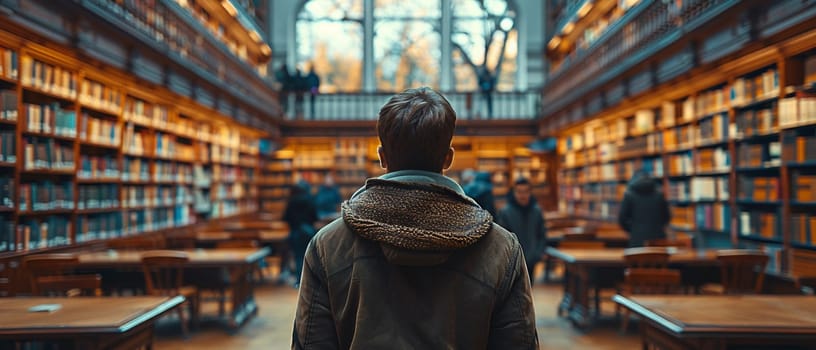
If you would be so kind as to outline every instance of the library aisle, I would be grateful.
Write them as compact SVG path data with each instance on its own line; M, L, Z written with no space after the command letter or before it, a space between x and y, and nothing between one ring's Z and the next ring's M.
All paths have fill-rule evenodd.
M260 315L235 334L228 334L213 324L202 324L202 331L195 334L189 339L183 339L178 332L176 323L169 322L159 325L156 342L154 348L158 350L170 349L179 350L256 349L280 350L289 349L297 295L297 290L284 286L269 285L261 286L256 293L260 304ZM533 290L538 335L542 350L570 349L579 350L625 350L640 348L640 340L637 332L631 331L625 334L619 334L616 322L608 322L587 333L573 328L567 320L556 316L555 311L561 297L561 287L556 284L537 284ZM606 307L610 318L615 317L611 312L615 307L609 303ZM632 329L636 329L637 324L633 324Z

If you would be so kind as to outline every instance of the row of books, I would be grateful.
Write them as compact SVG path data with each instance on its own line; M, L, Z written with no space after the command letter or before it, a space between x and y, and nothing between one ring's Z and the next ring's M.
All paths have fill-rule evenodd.
M780 238L779 219L780 214L775 212L760 211L756 210L741 210L739 214L739 231L740 235L753 235L771 239Z
M71 230L71 222L67 216L55 215L39 219L30 219L18 225L13 233L6 232L6 237L7 247L13 247L15 251L25 251L66 245L71 244L70 234Z
M120 178L120 173L117 156L112 155L102 155L98 156L94 155L85 155L81 155L80 168L77 174L78 178L83 179L103 179Z
M16 152L16 134L15 130L0 130L0 161L13 163L17 161Z
M0 177L0 207L10 208L14 208L14 201L13 201L15 190L15 183L14 178L10 177Z
M0 76L7 79L16 80L18 77L18 54L16 51L9 49L0 47Z
M150 168L149 161L141 158L128 157L124 157L123 166L122 176L122 180L127 181L150 181Z
M245 192L244 187L237 183L232 184L218 184L213 188L214 198L216 200L237 200L245 196Z
M670 155L667 159L667 163L668 173L671 176L686 175L690 175L694 173L695 169L693 158L691 152L684 152Z
M776 131L776 128L779 123L777 113L776 115L774 106L773 104L771 107L758 109L746 109L738 111L735 118L736 132L736 137L748 137L756 135L767 134Z
M232 164L237 164L239 160L239 151L236 149L222 146L215 144L211 144L211 158L212 162L216 162Z
M778 69L772 68L752 77L742 77L735 80L730 89L730 101L732 106L742 106L757 101L778 97L780 85L779 86Z
M123 234L123 222L122 213L118 212L112 213L104 213L88 215L82 215L77 218L77 225L76 240L78 243L100 239L107 239L119 237Z
M727 148L707 148L698 150L696 154L697 162L697 167L696 172L699 173L711 172L728 171L731 166L730 155Z
M792 162L799 163L816 161L816 135L796 135L792 133L786 133L783 137L783 157L786 162Z
M748 167L753 168L758 167L775 166L779 166L781 163L782 147L778 141L758 144L739 144L737 147L737 158L738 166L743 168Z
M790 97L780 100L779 105L779 127L785 127L792 126L803 123L811 123L816 121L816 96L802 94L801 96Z
M17 250L16 241L16 236L15 223L12 217L6 216L0 216L0 253Z
M807 203L816 202L816 175L808 174L804 174L797 172L793 172L791 179L791 193L793 200L800 202Z
M59 103L45 104L36 104L24 103L23 108L26 119L27 131L34 132L52 134L68 137L76 137L77 128L76 117L76 112L72 109L64 109Z
M193 183L193 167L188 164L178 164L173 162L161 161L154 162L153 180L159 182L189 183Z
M168 123L168 111L166 107L149 103L129 96L126 101L124 115L126 120L135 122L140 124L157 127L158 128L166 128Z
M119 144L121 137L117 123L115 120L96 118L84 112L81 117L80 129L79 131L80 139L87 142L117 147Z
M729 189L729 178L726 176L719 176L717 177L695 177L690 180L690 185L691 189L690 194L690 200L695 201L705 201L709 200L726 201L730 198Z
M137 155L145 155L145 147L147 144L148 132L136 131L133 125L129 123L127 126L123 135L122 146L123 144L123 150L126 154Z
M24 142L25 168L27 170L45 169L46 170L75 170L74 153L73 146L69 144L64 144L53 139L46 139L35 137L27 137Z
M691 125L685 125L665 130L663 133L663 148L669 150L689 148L694 145L696 132L694 127Z
M190 224L194 222L194 218L189 215L184 216L185 210L177 210L171 207L159 208L130 210L125 213L122 231L128 234L134 234L142 232L159 230L179 226ZM173 220L178 216L179 220Z
M695 116L699 118L699 117L721 112L728 108L726 93L728 87L723 87L700 92L694 99Z
M697 134L694 138L698 143L719 142L724 141L729 139L729 118L727 113L721 113L700 121L696 130Z
M731 222L731 216L730 205L723 203L710 203L706 204L699 204L695 205L695 222L697 230L711 230L721 232L730 232Z
M738 183L739 199L742 200L762 202L773 202L781 200L781 191L779 177L761 177L739 176L738 179Z
M212 175L213 181L229 182L240 181L251 181L254 177L254 173L253 169L246 169L237 167L229 166L223 166L215 165L212 169Z
M694 229L695 215L694 208L689 206L670 206L670 226L674 228L685 230L689 230Z
M77 206L79 210L90 209L115 208L119 206L119 196L118 185L114 184L98 184L94 185L79 185L79 196Z
M120 91L98 82L86 79L82 81L79 99L83 105L100 110L104 110L114 114L119 112L122 95Z
M176 145L175 138L171 135L158 132L155 135L155 143L154 156L168 158L175 158L176 154Z
M803 213L792 213L790 219L790 225L789 229L791 233L792 240L804 244L816 246L816 215Z
M18 96L15 90L0 90L0 119L13 121L17 121L18 111Z
M21 74L21 83L25 86L32 87L46 92L52 94L71 99L75 99L77 95L77 77L76 73L63 68L40 61L27 56L22 56L20 60Z
M61 209L74 209L73 183L69 182L60 182L44 181L42 182L24 183L19 185L20 191L18 202L18 208L22 211L41 211Z
M210 216L216 218L230 216L242 213L254 212L258 210L257 201L253 200L249 200L245 201L229 202L231 201L213 203L211 207Z
M122 190L122 206L126 208L169 206L179 205L179 206L192 204L194 199L192 191L185 186L124 186Z

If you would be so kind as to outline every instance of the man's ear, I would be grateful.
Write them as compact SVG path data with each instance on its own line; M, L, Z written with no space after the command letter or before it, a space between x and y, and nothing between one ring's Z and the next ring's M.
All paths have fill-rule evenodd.
M380 163L381 168L382 168L387 170L388 168L387 160L384 153L382 145L378 146L377 151Z
M454 155L455 151L453 147L450 147L446 155L445 160L443 166L443 170L446 170L450 168L452 164L454 157Z

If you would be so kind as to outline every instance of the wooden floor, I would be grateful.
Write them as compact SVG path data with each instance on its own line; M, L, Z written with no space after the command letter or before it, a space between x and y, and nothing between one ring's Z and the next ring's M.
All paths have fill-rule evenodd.
M215 322L204 323L199 331L191 333L189 339L184 339L180 333L178 323L173 319L164 320L159 326L157 340L154 348L159 350L260 349L268 350L289 349L297 294L295 289L286 286L264 285L255 292L260 310L259 315L234 334L230 334ZM561 286L557 284L536 284L533 289L537 320L538 333L542 349L601 350L638 349L640 346L636 323L630 324L630 331L624 335L619 334L616 322L606 322L585 333L573 329L567 321L556 316L556 307L561 297ZM610 303L602 306L606 315L612 315L614 308ZM217 310L209 305L204 307L206 313L212 314Z

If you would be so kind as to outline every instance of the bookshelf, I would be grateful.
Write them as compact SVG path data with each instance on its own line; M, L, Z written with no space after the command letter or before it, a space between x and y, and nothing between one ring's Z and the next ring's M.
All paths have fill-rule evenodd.
M379 140L375 137L291 137L285 139L279 150L262 157L261 174L258 180L260 209L265 212L282 213L289 195L289 186L301 180L307 181L314 191L322 184L327 176L331 176L340 190L342 199L347 199L364 184L366 179L384 174L385 170L380 167L377 151ZM494 188L494 195L498 209L505 204L507 195L515 179L521 176L528 178L533 185L533 192L543 209L555 207L550 179L554 179L555 168L551 163L555 161L546 155L533 152L524 147L533 139L529 137L483 137L455 136L452 143L455 150L454 162L451 168L445 171L445 175L460 183L462 170L469 169L490 172Z
M816 48L810 46L782 55L747 55L729 64L729 68L706 73L706 79L689 78L674 84L671 92L636 98L626 106L603 111L586 122L570 127L559 134L559 155L562 165L558 172L559 209L582 218L614 222L628 181L636 169L643 169L662 181L662 188L670 205L671 214L670 231L690 234L701 244L709 246L740 246L766 249L772 256L771 269L787 272L796 262L797 251L816 249L816 218L811 214L816 205L816 83Z
M258 211L259 192L256 176L259 167L258 140L266 135L232 121L229 117L184 98L179 98L160 87L146 86L127 74L109 70L73 57L69 52L21 41L7 41L0 37L0 258L11 258L29 253L156 231L182 228L198 222Z

